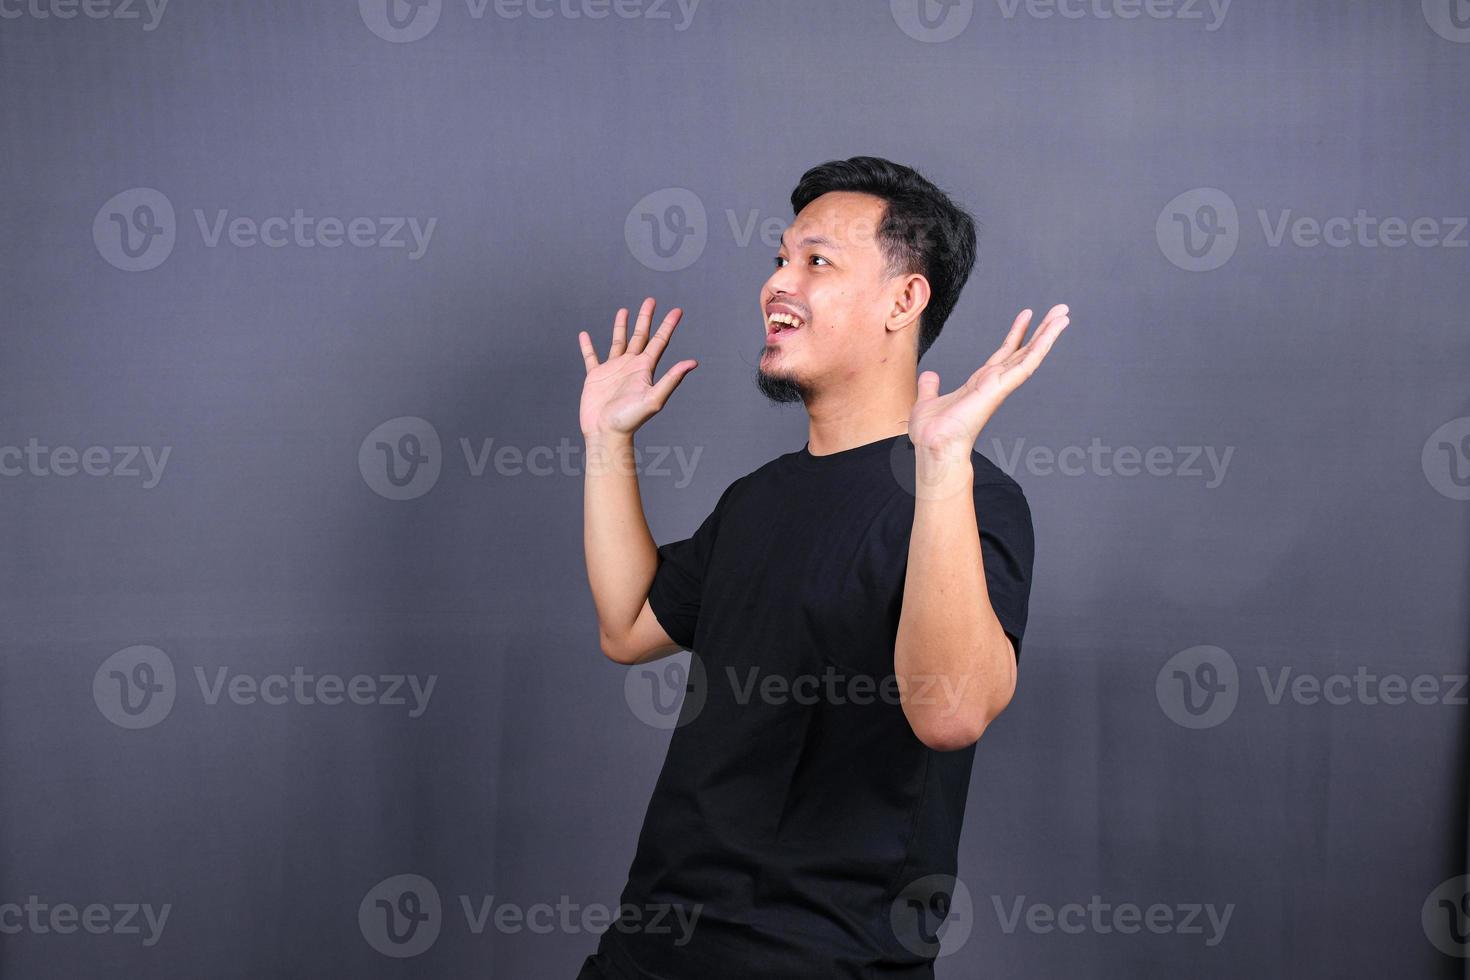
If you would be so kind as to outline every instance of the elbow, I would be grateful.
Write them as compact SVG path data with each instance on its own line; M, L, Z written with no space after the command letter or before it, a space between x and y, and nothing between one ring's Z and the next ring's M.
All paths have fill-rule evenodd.
M606 658L614 663L626 666L633 662L624 646L615 639L603 633L600 639L600 647L603 654Z
M977 743L994 720L1001 714L1009 700L1007 695L1003 700L998 700L982 711L927 714L908 713L909 724L917 738L929 749L941 752L950 752L965 749Z
M942 675L944 696L936 696L930 686L912 684L912 697L901 697L904 713L915 736L929 749L941 752L952 752L971 747L978 742L990 725L1008 706L1016 690L1017 677L1014 648L1009 637L1004 637L1003 667L983 674L968 673ZM983 649L974 658L983 660L988 654ZM896 660L904 659L902 651L896 651Z
M971 719L952 718L950 719L938 719L916 722L911 719L910 723L916 737L929 749L940 752L950 752L965 749L975 744L983 734L988 723L979 719Z

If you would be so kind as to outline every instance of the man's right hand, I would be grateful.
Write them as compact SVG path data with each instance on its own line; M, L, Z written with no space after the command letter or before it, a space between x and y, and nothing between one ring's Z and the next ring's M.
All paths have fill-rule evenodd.
M652 383L653 372L682 314L682 309L674 308L666 315L657 332L648 336L656 302L649 296L641 305L632 338L626 338L628 310L620 307L615 317L612 341L606 361L599 363L590 335L585 330L578 333L586 372L580 407L580 425L584 437L612 434L630 435L663 407L684 376L698 364L694 359L680 361L672 366L657 384Z

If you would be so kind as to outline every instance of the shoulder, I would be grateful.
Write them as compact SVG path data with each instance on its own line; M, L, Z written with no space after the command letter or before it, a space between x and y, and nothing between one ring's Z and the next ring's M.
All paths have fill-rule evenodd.
M974 471L973 494L977 511L982 517L982 525L992 529L1010 528L1027 535L1032 533L1032 513L1023 488L1015 479L986 457L977 451L972 453L972 464Z
M770 461L732 480L721 493L715 507L716 511L722 510L743 494L749 494L753 488L758 488L772 477L776 465L780 459Z
M973 450L971 456L975 485L977 492L983 487L993 491L1013 493L1024 500L1025 495L1022 487L1011 475L977 450Z
M732 481L727 490L737 492L766 484L781 478L782 474L791 468L791 460L800 454L796 452L791 452L772 458Z

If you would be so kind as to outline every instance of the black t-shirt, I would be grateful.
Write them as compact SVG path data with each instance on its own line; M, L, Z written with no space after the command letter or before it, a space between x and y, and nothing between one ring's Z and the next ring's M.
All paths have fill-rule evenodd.
M933 956L896 936L889 912L906 886L929 875L953 875L975 746L944 753L927 748L912 731L898 701L893 660L915 506L913 445L906 433L819 457L806 448L779 457L732 483L692 537L661 546L648 603L668 635L691 654L690 686L647 812L621 902L643 910L606 930L599 950L628 976L675 980L933 977ZM1034 549L1030 510L1019 485L984 456L974 452L974 498L989 600L1018 653L1026 623ZM680 906L692 929L677 926L671 906Z

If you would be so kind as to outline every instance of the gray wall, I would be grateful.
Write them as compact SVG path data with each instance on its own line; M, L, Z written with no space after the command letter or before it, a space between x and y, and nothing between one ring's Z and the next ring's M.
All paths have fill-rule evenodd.
M750 380L761 341L756 304L792 183L812 163L867 152L914 164L968 205L982 222L981 266L925 364L951 388L991 352L1019 307L1070 303L1075 321L1044 367L983 433L978 447L1022 482L1036 517L1038 560L1019 696L980 744L959 869L966 895L948 929L940 977L1463 976L1466 825L1467 526L1470 522L1468 90L1470 23L1463 0L1385 3L991 2L823 2L619 0L618 6L437 0L408 4L247 2L0 0L0 521L0 906L0 977L571 977L617 899L669 730L650 685L601 659L581 554L580 328L605 351L612 312L649 294L687 311L666 364L694 355L702 364L641 434L644 502L657 541L688 535L731 480L805 440L804 414L767 405ZM428 915L404 944L387 939L381 897Z

